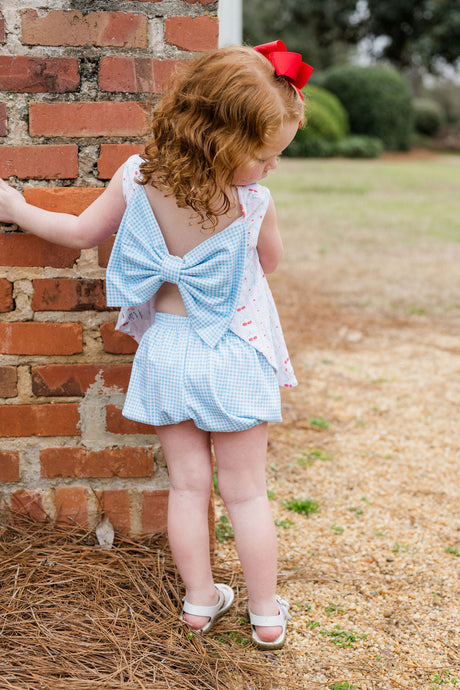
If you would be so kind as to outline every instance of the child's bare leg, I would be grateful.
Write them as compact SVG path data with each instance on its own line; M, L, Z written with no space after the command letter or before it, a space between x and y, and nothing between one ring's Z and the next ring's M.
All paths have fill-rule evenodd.
M236 545L248 589L250 609L253 613L262 616L271 616L279 614L279 608L275 598L277 575L277 548L276 531L267 496L265 472L267 439L267 424L261 424L246 431L238 432L212 434L218 470L218 483L221 496L227 508L234 529ZM256 632L263 641L273 641L283 632L280 627L259 627Z
M168 537L174 559L186 589L186 597L188 602L195 605L210 606L217 603L218 595L214 585L210 562L208 511L212 481L212 465L209 433L198 429L191 420L177 425L157 427L157 433L165 454L169 470L170 488L168 510ZM199 629L205 625L209 619L184 613L184 618L191 627Z

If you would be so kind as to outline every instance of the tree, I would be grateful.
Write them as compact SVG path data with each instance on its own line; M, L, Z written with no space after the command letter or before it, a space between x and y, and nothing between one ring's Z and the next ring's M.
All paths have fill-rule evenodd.
M442 61L455 65L459 60L460 52L460 6L457 0L367 0L360 5L368 10L361 22L362 33L372 38L385 37L386 41L380 55L404 70L413 67L424 68L435 73Z
M339 62L345 61L347 49L350 44L356 44L360 37L359 24L352 22L358 0L243 0L243 37L245 42L255 45L278 39L284 40L289 51L301 52L305 60L318 69L323 69Z

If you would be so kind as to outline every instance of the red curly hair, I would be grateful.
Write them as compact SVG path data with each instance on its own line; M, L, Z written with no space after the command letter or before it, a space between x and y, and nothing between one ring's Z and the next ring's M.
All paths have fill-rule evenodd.
M236 169L254 156L286 122L303 119L304 105L295 88L284 78L276 75L272 64L262 55L249 47L228 47L209 52L191 62L187 70L176 78L172 91L162 99L153 114L152 136L142 156L140 185L150 183L168 196L174 196L179 207L191 207L195 212L203 228L214 230L220 216L226 214L233 205L228 195Z

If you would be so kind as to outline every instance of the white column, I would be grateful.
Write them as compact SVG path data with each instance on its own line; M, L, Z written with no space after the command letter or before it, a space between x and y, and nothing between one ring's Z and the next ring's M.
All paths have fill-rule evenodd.
M242 0L219 0L218 8L219 28L219 47L231 45L241 45L242 41Z

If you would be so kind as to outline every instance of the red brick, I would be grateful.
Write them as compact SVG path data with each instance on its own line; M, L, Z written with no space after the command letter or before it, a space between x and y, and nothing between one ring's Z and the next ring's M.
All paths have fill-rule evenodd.
M101 325L100 330L104 345L105 352L113 354L130 354L136 352L138 345L134 339L124 333L115 330L115 324L112 322L107 322Z
M82 279L50 278L48 279L37 279L32 281L34 292L31 305L34 311L86 311L90 310L101 311L107 310L104 281L100 279Z
M190 4L194 4L198 1L201 5L206 5L211 4L216 1L214 0L182 0Z
M4 103L0 103L0 136L6 136L8 132L7 125L7 111L6 104Z
M73 267L75 262L80 256L80 250L71 248L67 248L47 242L35 236L18 232L0 233L0 265L7 266L25 266L30 267L34 266L60 268Z
M166 93L174 75L184 70L187 65L187 60L160 60L152 58L138 57L108 56L101 59L99 74L99 85L102 90L117 92L138 93L142 92L159 93Z
M55 505L57 522L61 524L78 525L88 527L88 490L83 487L58 487L55 491Z
M3 16L0 12L0 43L4 43L6 39L5 32L5 25Z
M104 192L104 188L80 188L44 187L29 187L24 190L23 195L27 202L33 205L46 210L57 212L69 213L75 215L79 215L94 201Z
M123 489L121 490L109 490L99 491L96 493L99 503L100 509L104 516L109 519L115 530L123 534L129 534L131 525L130 514L130 502L128 490Z
M102 144L101 147L97 166L100 179L111 179L116 171L130 156L143 153L145 146L141 144Z
M19 453L16 451L0 451L0 482L17 482L20 478L20 466Z
M140 447L107 448L101 451L88 451L80 447L65 447L61 448L48 448L40 453L41 477L46 478L106 478L117 477L122 478L145 477L152 477L154 473L154 457L152 449Z
M46 520L47 516L43 506L43 495L41 491L37 490L26 490L22 489L15 492L11 495L11 511L18 517L22 516L30 518L38 522L42 522Z
M17 394L17 370L15 366L0 366L0 397L7 398L15 397Z
M143 492L142 526L143 534L155 534L167 532L167 518L169 490L151 490Z
M80 83L80 79L78 61L73 58L44 58L20 56L0 56L0 89L4 91L38 93L63 93L76 91Z
M31 136L56 136L79 137L110 136L142 136L148 133L148 116L144 104L137 102L105 102L43 103L34 103L30 105L29 127Z
M71 436L81 434L78 425L80 420L79 415L78 404L68 403L64 404L24 405L0 405L0 436L5 437L50 436Z
M202 16L197 17L181 16L165 17L165 42L175 45L180 49L194 51L204 51L213 49L218 47L218 38L219 32L218 19L214 17Z
M32 367L32 391L35 396L83 396L95 381L98 374L102 377L105 387L114 387L126 393L131 371L131 364L49 364L41 366ZM0 382L1 380L1 366L0 368Z
M75 144L68 145L41 145L19 146L2 146L2 154L0 160L0 177L6 178L11 176L15 176L21 179L63 179L74 178L78 176L78 148Z
M114 405L106 405L106 430L111 433L120 434L156 434L156 430L154 426L133 421L123 417L121 410Z
M115 235L112 236L100 244L98 248L98 260L99 266L106 268L108 265L115 238Z
M12 292L12 283L4 278L0 278L0 312L7 312L12 310L14 305L13 301Z
M83 348L82 339L82 325L75 323L67 323L61 324L33 322L14 322L12 323L0 323L0 354L35 355L69 355L81 353Z

